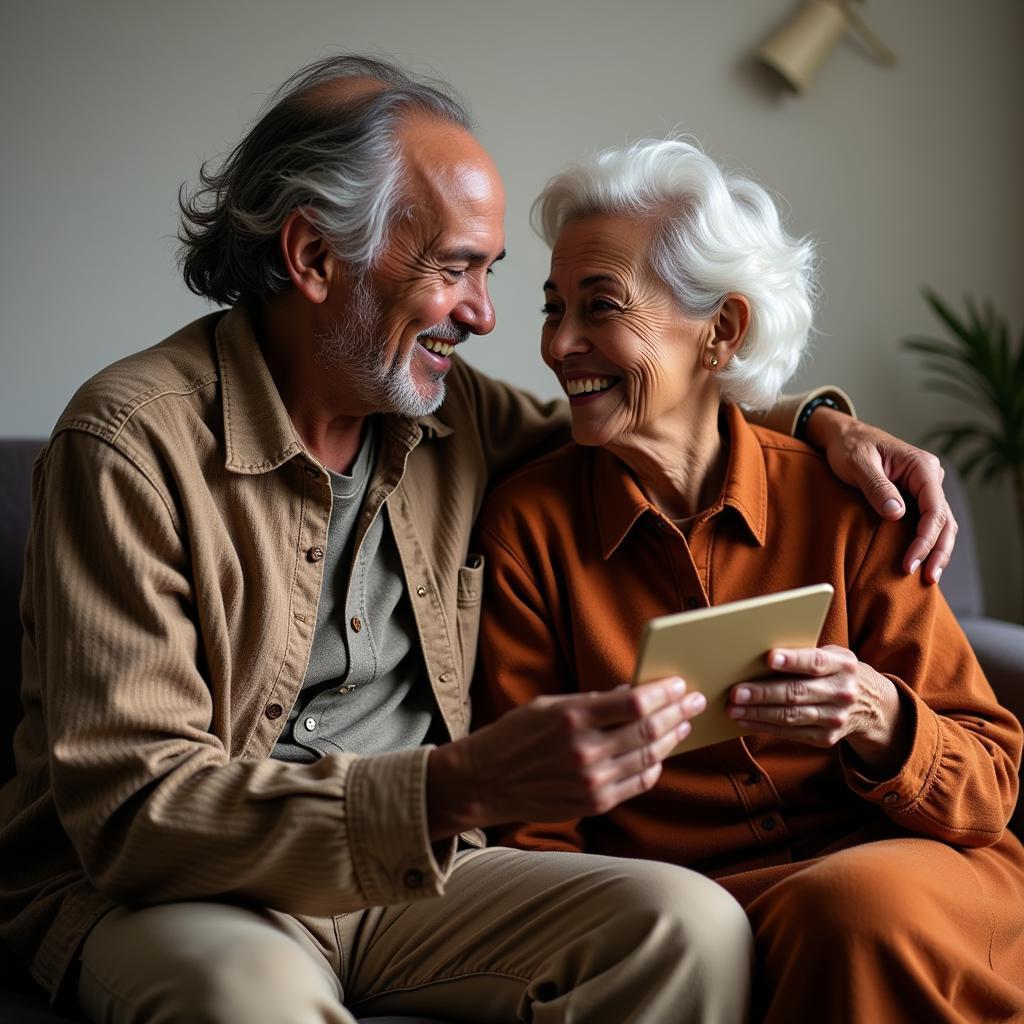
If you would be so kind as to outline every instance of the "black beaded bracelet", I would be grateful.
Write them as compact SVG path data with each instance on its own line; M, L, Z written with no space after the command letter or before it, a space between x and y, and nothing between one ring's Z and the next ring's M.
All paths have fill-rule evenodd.
M794 431L794 437L800 440L805 440L807 426L812 415L818 408L823 406L835 410L839 410L839 405L836 400L828 396L818 396L807 403L802 410L798 418Z

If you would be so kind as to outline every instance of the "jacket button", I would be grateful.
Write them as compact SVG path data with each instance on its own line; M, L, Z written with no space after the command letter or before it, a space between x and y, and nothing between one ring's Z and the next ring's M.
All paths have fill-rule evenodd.
M282 715L283 711L282 705L278 703L270 703L265 710L265 715L268 719L273 720L277 719Z
M312 562L318 561L324 557L324 551L322 547L318 546L313 546L308 550L307 555L308 559Z
M884 795L883 799L884 803L888 804L892 804L898 801L899 797L898 793L894 791L890 791Z
M361 619L357 617L353 617L350 624L353 631L357 633L361 631L362 627Z
M423 874L419 869L411 868L404 873L403 882L406 887L410 889L417 889L423 886Z
M416 592L419 597L424 597L427 593L426 588L422 586L418 586L416 589Z

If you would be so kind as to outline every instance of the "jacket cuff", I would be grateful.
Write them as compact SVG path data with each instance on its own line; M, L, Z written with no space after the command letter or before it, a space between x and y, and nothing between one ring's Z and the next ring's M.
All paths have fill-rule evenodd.
M852 791L862 798L881 807L887 814L894 817L912 810L925 795L933 782L940 761L941 741L937 716L908 685L896 676L885 674L899 688L901 712L912 716L911 745L904 762L893 776L882 781L869 777L852 765L843 751L841 757L845 778Z
M443 895L445 882L454 860L456 840L432 844L429 835L426 796L427 764L432 745L395 752L359 758L352 763L348 776L345 797L351 851L356 878L367 904L376 906L391 905Z
M763 426L776 432L794 436L801 412L808 403L818 397L829 397L836 401L839 411L856 417L856 411L851 398L842 389L832 386L823 386L795 396L781 395L773 407L758 417L757 421Z

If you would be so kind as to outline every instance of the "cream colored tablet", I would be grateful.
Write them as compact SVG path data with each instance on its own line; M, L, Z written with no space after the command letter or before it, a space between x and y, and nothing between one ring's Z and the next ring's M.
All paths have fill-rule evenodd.
M692 733L673 751L674 755L753 732L738 727L726 713L728 693L737 682L772 676L764 658L771 648L816 646L834 592L831 584L825 583L656 618L648 621L641 639L633 685L679 674L686 682L689 690L700 690L709 701L706 710L692 721Z

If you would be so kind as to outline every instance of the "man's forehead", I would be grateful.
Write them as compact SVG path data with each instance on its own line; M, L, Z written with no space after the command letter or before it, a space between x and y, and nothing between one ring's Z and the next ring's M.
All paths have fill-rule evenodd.
M401 132L405 161L411 179L439 198L457 198L470 201L498 199L504 201L503 184L493 160L480 143L468 130L435 117L413 114Z

